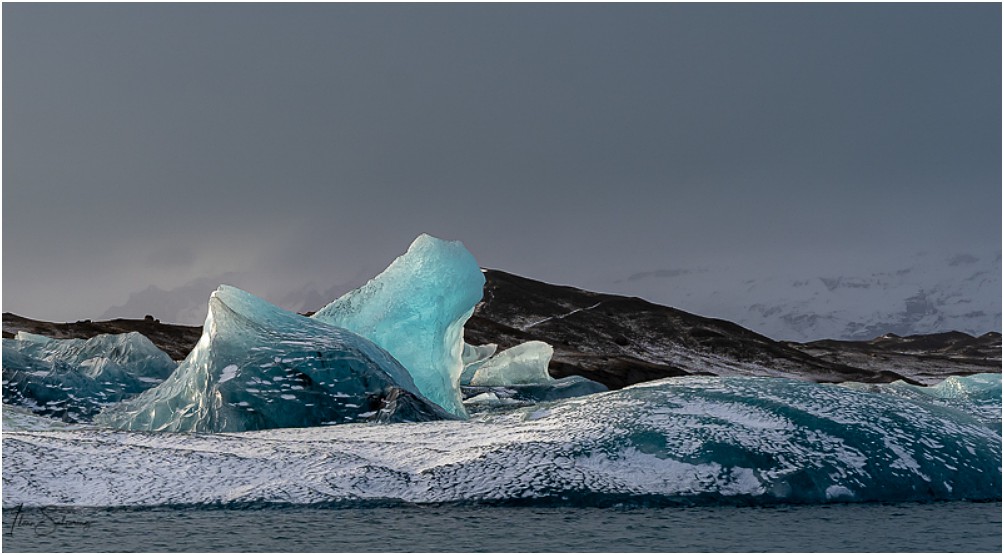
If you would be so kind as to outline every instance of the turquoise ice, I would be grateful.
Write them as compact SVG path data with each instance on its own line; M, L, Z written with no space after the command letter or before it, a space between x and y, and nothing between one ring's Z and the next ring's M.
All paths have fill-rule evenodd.
M355 333L286 311L239 289L223 285L210 296L208 314L200 341L187 358L163 384L101 413L94 422L116 428L140 431L231 432L288 427L301 427L371 421L399 422L450 418L448 414L420 394L407 371L383 349Z
M481 398L469 398L464 402L494 406L506 406L515 401L538 402L585 395L606 390L606 385L578 375L571 375L557 379L553 378L547 368L554 353L554 348L543 341L528 341L502 351L481 364L475 371L469 382L468 391L477 395L489 395ZM486 392L485 388L495 388Z
M445 241L423 234L412 243L407 252L396 259L380 274L361 287L337 299L313 315L314 319L358 333L385 349L405 367L422 394L454 415L466 416L458 383L463 369L463 327L482 297L484 277L473 255L458 241Z
M470 382L470 386L495 386L548 384L554 381L548 371L548 366L553 354L553 347L543 341L530 341L519 344L492 357L477 369Z
M20 331L10 344L23 353L43 360L52 361L57 360L74 365L95 366L101 363L100 358L127 369L133 375L164 380L178 365L164 352L159 349L145 336L137 332L121 334L103 334L87 339L56 339Z
M472 378L477 369L496 353L498 345L493 343L477 346L464 343L462 354L462 360L464 367L460 380L461 385L469 385Z
M3 339L3 403L25 407L36 414L57 418L69 422L86 422L103 407L133 396L162 382L178 365L143 335L136 333L100 335L89 339L55 339L39 335L20 332L12 339Z
M608 390L602 384L580 376L570 376L559 379L552 378L548 370L554 349L547 343L540 341L529 341L515 346L493 356L478 366L471 377L465 391L472 396L465 400L466 405L483 406L494 408L550 401L593 394Z

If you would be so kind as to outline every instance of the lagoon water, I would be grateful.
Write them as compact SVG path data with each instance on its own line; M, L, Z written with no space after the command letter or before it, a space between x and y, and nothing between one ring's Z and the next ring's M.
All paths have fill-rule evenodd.
M555 506L403 505L358 508L302 506L276 506L260 508L46 509L3 510L3 551L241 551L376 552L437 551L464 552L542 552L557 551L624 552L784 551L929 552L1001 552L1002 504L998 502L880 503L763 506L625 507L588 508Z

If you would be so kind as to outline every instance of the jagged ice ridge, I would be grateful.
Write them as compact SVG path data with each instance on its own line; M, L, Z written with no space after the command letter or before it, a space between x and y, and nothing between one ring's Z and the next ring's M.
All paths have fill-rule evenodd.
M365 421L419 421L451 417L420 394L407 371L385 351L358 334L283 310L237 288L223 285L210 296L208 315L199 344L163 384L101 413L94 422L108 427L139 431L206 432L233 432L283 427L302 427Z
M473 313L475 306L481 299L485 279L475 259L460 241L445 241L423 234L412 243L407 252L396 259L380 274L361 287L337 299L314 314L312 318L339 327L347 329L369 339L387 351L407 369L422 394L456 416L466 416L459 387L460 376L464 368L463 353L463 326Z

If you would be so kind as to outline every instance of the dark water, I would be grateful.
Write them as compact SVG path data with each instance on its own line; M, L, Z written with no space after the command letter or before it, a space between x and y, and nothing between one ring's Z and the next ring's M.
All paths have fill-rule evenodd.
M276 507L260 509L36 510L3 510L3 551L310 551L314 552L409 551L661 551L924 551L1001 552L1001 503L944 503L815 505L809 506L657 508L493 507L477 506L406 506L375 508Z

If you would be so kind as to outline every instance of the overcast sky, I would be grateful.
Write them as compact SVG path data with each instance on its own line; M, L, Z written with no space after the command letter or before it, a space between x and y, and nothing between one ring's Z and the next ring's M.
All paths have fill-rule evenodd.
M760 259L808 266L837 259L859 272L881 257L932 249L1001 249L1001 5L245 5L3 4L3 310L52 321L94 317L151 285L167 290L225 274L272 301L310 281L321 291L376 274L421 232L463 241L482 264L549 281L589 286L598 274L635 273L733 258L753 274Z

